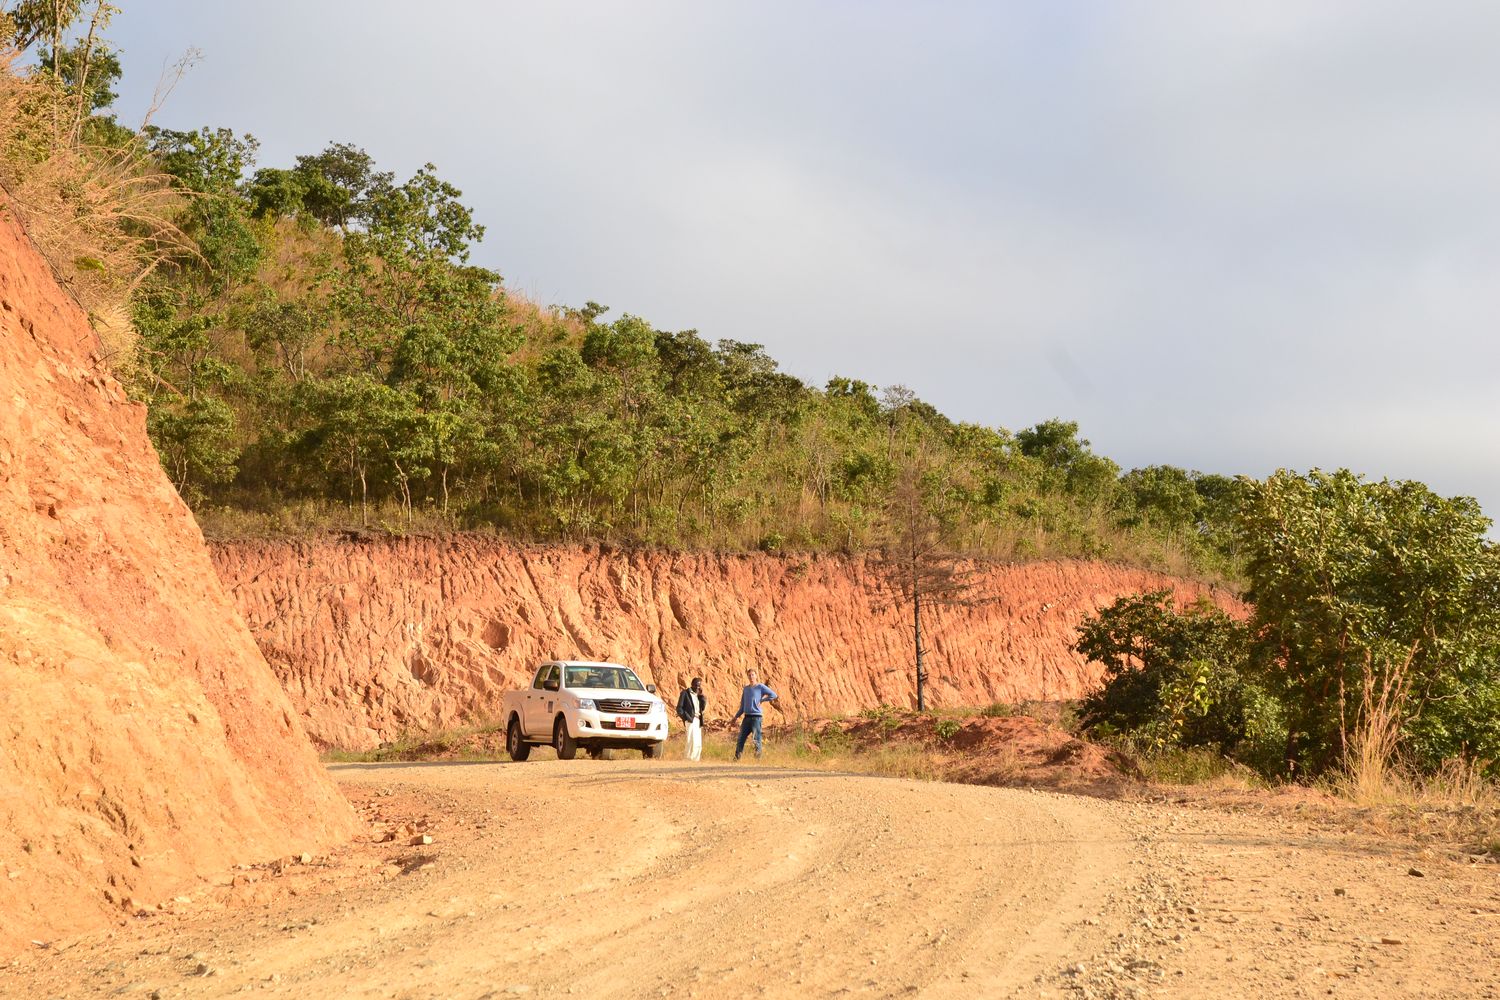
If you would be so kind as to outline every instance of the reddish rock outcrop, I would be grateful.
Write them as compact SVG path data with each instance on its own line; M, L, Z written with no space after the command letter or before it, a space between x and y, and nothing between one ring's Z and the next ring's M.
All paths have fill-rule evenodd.
M293 710L217 579L196 524L163 473L146 434L144 406L133 404L99 361L100 346L83 313L58 285L5 202L0 199L0 954L160 903L190 889L196 876L228 866L321 847L351 834L355 817L318 762Z
M849 712L883 703L911 704L910 631L904 617L875 596L875 577L862 560L828 556L727 555L614 550L574 546L527 547L484 536L437 538L220 543L211 547L216 568L317 742L364 749L399 736L495 719L502 690L524 683L539 660L556 657L615 660L636 666L671 699L691 676L702 675L717 713L731 714L745 666L757 665L791 711L811 716ZM983 567L975 593L990 600L975 607L935 612L928 624L932 699L938 706L1076 697L1097 681L1099 671L1068 648L1081 617L1125 593L1168 587L1185 603L1209 592L1205 587L1142 571L1088 561Z

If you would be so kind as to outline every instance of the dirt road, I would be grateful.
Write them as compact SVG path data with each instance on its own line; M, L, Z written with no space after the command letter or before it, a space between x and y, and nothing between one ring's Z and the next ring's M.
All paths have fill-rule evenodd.
M645 997L1291 997L1500 997L1494 947L1500 932L1500 868L1413 855L1281 821L1021 791L713 764L543 760L523 764L346 765L332 769L347 793L394 841L356 845L334 856L235 873L112 931L36 948L0 969L0 995L210 997L248 992L283 997L473 998L518 996Z

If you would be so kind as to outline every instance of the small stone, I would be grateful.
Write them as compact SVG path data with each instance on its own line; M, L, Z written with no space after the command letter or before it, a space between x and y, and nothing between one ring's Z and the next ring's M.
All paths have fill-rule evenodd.
M1334 895L1342 897L1347 895L1347 890L1342 887L1336 887L1334 890Z
M424 834L412 838L410 842L410 846L426 846L433 843L433 839L431 835Z
M1425 877L1425 873L1420 869L1413 867L1409 869L1407 874L1412 877L1420 878Z
M202 977L212 976L217 974L217 970L213 968L205 963L200 962L195 966L194 975Z
M306 865L310 864L313 860L311 854L305 852L300 854L298 859L301 864Z
M1383 945L1400 945L1405 942L1402 938L1391 936L1382 936L1379 942Z

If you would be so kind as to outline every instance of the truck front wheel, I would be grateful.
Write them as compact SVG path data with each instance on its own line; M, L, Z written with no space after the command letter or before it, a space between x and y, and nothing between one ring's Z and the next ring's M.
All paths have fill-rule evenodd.
M642 748L643 757L646 759L659 759L663 756L664 742L659 741L650 743Z
M566 720L563 716L558 716L555 723L553 744L560 760L571 760L575 758L578 748L577 743L568 731Z
M512 715L507 728L506 739L507 752L513 762L523 762L527 760L532 747L524 741L518 719Z

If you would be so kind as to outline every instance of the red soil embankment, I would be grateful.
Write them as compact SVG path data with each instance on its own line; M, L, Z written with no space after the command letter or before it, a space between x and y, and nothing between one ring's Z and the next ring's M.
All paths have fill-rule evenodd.
M60 288L8 205L0 199L0 954L145 909L192 889L196 877L241 862L258 861L328 845L352 833L354 813L322 770L291 706L215 576L200 531L164 474L145 432L145 407L132 403L102 363L100 344L82 311Z
M216 568L316 741L363 750L400 736L496 719L503 690L526 683L536 663L549 657L615 660L636 666L671 700L692 676L704 676L712 715L732 715L745 666L758 666L793 715L843 714L883 703L911 705L911 634L904 615L878 596L873 571L859 558L624 551L578 546L524 546L485 536L434 538L219 543L211 547ZM1082 616L1126 593L1166 587L1187 603L1206 593L1231 607L1234 601L1207 588L1153 573L1093 562L1050 562L981 568L975 595L988 599L975 607L936 611L928 622L932 703L950 705L1077 697L1098 680L1098 669L1070 650Z

